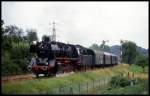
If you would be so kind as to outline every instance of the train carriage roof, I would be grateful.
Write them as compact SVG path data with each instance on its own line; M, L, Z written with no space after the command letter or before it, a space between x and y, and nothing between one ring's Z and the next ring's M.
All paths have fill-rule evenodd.
M95 53L104 54L104 52L103 51L93 50Z
M112 54L114 53L104 52L105 55L117 56L118 55Z
M102 51L94 50L93 51L97 54L103 54L113 56L118 56L112 53Z

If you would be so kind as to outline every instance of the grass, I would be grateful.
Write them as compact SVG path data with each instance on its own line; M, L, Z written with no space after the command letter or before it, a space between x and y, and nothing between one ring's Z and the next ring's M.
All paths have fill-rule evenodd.
M127 94L125 95L130 94L138 94L138 95L142 94L140 95L144 94L148 94L148 80L144 80L138 84L128 86L124 87L115 87L117 88L110 87L106 87L108 88L104 90L99 92L98 90L97 94L101 93L102 94L121 94L119 95L123 94Z
M23 81L17 82L19 81L13 82L11 82L6 84L2 84L2 93L5 94L41 94L42 92L46 92L52 90L61 86L75 85L88 82L94 79L103 78L109 76L114 76L120 74L126 74L130 71L135 72L142 72L137 68L132 68L135 66L130 66L126 64L120 64L118 65L113 67L96 69L95 70L91 70L84 72L77 72L71 75L63 77L53 78L38 79L34 80L29 80ZM147 75L146 79L148 77ZM137 69L138 71L135 70ZM118 89L121 90L123 89Z
M139 66L135 65L130 65L129 70L135 73L142 73L143 72L143 68Z
M132 78L133 80L137 79L138 83L134 85L130 85L123 87L118 86L114 86L108 85L106 86L102 89L97 88L94 92L94 94L113 94L124 95L122 94L126 95L129 94L127 95L131 94L129 95L133 94L132 95L136 94L135 95L137 94L140 95L141 93L141 95L145 94L149 94L148 89L149 85L148 78L148 72L147 74L148 70L148 67L145 68L146 72L144 74L143 72L143 68L139 66L133 65L129 66L126 66L127 69L124 69L124 72L127 74L129 73L127 72L133 73L135 74L133 78ZM119 72L121 73L120 70L115 70L116 73ZM119 66L115 66L118 68L119 68L123 65ZM128 76L127 75L124 77L128 78ZM114 68L111 69L114 70Z
M38 94L44 91L48 91L53 89L54 88L58 88L60 86L65 86L75 84L83 83L88 82L93 79L100 77L100 75L98 74L90 73L90 71L86 71L88 72L79 73L79 72L66 77L52 78L44 79L28 80L29 81L16 82L5 84L2 85L2 93L7 94L25 94L29 93Z
M147 65L144 69L144 70L147 74L149 71L149 67Z

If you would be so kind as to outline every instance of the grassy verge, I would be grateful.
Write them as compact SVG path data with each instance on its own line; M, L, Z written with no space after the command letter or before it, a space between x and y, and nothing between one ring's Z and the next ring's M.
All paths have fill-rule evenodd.
M94 70L90 70L85 72L78 72L71 75L65 77L51 78L42 79L30 80L17 82L11 82L6 84L2 84L2 93L5 94L41 94L43 92L49 91L55 89L53 88L58 88L60 86L77 85L76 84L89 82L90 81L94 79L103 78L109 76L114 76L122 73L128 73L129 69L129 65L123 64L119 64L119 65L112 67L102 69L104 68L102 68Z
M129 70L135 73L142 73L143 71L142 67L135 65L131 65L129 68Z

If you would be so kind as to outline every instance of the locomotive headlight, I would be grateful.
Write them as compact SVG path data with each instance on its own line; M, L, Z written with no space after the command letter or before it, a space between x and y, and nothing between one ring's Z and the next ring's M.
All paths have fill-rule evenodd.
M37 43L37 41L33 41L32 44L36 45Z
M30 64L27 68L30 72L31 71L32 67Z

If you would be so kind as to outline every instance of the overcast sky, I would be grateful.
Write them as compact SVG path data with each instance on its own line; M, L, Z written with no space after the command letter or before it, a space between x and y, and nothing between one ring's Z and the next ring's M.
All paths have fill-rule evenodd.
M7 25L15 25L19 27L24 29L24 31L27 29L32 28L36 29L38 34L38 38L41 40L42 35L46 34L49 35L52 29L52 25L51 24L54 20L56 23L56 29L57 41L60 41L66 43L79 44L88 47L92 44L95 43L100 45L102 40L108 40L110 41L106 44L113 46L112 45L120 44L120 39L126 40L130 40L134 42L139 46L146 48L148 48L148 6L149 8L148 2L2 2L2 18L4 21L6 26Z

